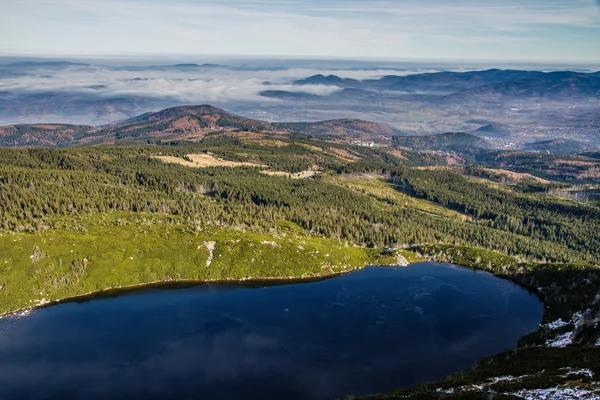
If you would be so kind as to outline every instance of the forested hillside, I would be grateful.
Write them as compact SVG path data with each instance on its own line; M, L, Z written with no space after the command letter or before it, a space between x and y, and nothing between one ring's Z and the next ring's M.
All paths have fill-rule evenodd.
M462 132L451 132L446 134L414 136L394 137L392 142L395 147L404 147L419 151L434 150L454 151L460 153L470 150L483 149L490 149L492 146L485 140L470 134Z
M351 163L300 144L271 148L261 145L252 157L252 146L243 146L238 150L228 142L217 145L82 148L57 150L45 149L17 150L0 150L2 162L0 177L2 204L0 223L5 229L37 231L53 224L55 217L116 211L179 215L200 225L218 224L268 232L280 219L293 222L311 234L345 240L360 245L375 247L445 242L477 246L537 260L593 262L600 256L600 244L597 235L600 213L596 207L579 205L541 194L531 194L483 181L474 181L458 171L408 168L398 159L381 152L365 153L360 160ZM261 174L258 168L214 168L194 169L164 163L153 156L160 155L182 156L209 150L227 159L259 162L278 170L299 171L315 165L324 172L313 179L293 180ZM368 174L391 190L459 213L463 218L450 218L423 212L393 196L373 196L367 189L353 190L330 178L337 176L347 181L362 174ZM279 154L271 157L276 148Z

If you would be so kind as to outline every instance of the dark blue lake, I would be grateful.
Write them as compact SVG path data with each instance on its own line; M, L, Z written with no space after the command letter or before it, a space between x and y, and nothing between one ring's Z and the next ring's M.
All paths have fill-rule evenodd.
M110 298L99 298L79 303L68 303L35 311L21 320L0 322L0 399L139 399L333 399L351 395L365 395L437 379L467 367L481 358L516 346L517 340L537 328L543 313L542 304L532 295L512 283L486 274L444 264L422 263L405 268L369 268L323 281L264 287L237 285L207 284L190 288L142 290Z

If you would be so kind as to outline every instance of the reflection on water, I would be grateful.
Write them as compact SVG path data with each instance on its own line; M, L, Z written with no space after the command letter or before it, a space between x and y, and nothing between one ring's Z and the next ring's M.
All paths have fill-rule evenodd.
M28 317L12 323L2 322L4 331L0 332L0 398L59 399L133 398L160 399L168 397L202 399L328 399L379 392L439 378L468 366L480 358L515 346L518 338L536 329L543 312L541 304L535 297L511 283L486 274L442 264L422 263L406 268L370 268L324 281L293 285L251 288L240 285L206 285L176 290L154 289L80 303L70 303L35 311Z

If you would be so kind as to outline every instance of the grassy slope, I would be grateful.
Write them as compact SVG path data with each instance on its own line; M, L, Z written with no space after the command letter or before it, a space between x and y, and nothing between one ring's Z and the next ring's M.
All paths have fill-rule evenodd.
M165 216L113 213L67 221L65 229L52 230L37 234L0 232L0 313L36 305L43 301L54 301L108 288L136 285L164 280L218 280L233 279L307 277L328 275L361 268L368 264L394 264L393 258L364 248L350 247L331 239L305 236L293 223L281 222L286 228L277 237L228 229L206 228L197 232L173 217ZM213 259L207 268L211 243L214 242Z
M372 175L367 175L349 176L329 175L324 178L331 182L357 192L365 194L377 200L382 204L386 204L392 207L408 207L413 208L422 212L441 217L454 218L464 221L472 218L449 208L443 207L432 202L410 196L395 189L391 183Z

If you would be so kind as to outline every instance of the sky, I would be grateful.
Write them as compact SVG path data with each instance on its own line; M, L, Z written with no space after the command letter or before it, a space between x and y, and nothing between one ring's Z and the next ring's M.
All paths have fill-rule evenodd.
M197 54L365 59L502 60L586 62L600 62L600 0L267 0L0 0L0 55L79 56L193 55Z

